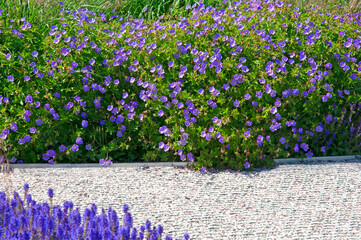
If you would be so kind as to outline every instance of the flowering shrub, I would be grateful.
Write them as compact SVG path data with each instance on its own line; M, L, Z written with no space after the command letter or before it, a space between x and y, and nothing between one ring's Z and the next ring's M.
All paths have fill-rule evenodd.
M185 15L176 22L159 20L146 22L142 19L123 18L116 15L97 14L86 9L70 10L60 9L58 22L50 28L46 36L36 37L37 29L23 19L6 19L2 26L0 44L2 66L0 108L3 114L0 120L1 137L7 145L6 156L13 160L61 162L67 161L76 162L81 158L92 161L99 159L101 165L110 165L114 159L131 151L144 153L144 160L188 161L194 168L203 172L209 167L217 168L250 169L254 167L271 166L275 157L305 157L341 154L354 154L359 151L361 130L360 111L361 41L359 28L361 13L339 15L317 11L316 7L304 13L281 2L264 1L234 2L219 9L199 3L185 8Z
M132 215L129 211L129 206L124 204L123 209L124 215L123 224L113 209L109 208L107 214L103 208L101 214L97 215L97 207L94 203L90 208L85 209L82 216L78 208L73 210L73 202L69 201L65 201L62 208L60 205L52 206L52 201L54 194L53 188L48 188L48 194L50 201L50 207L47 202L43 203L37 203L28 192L30 186L25 182L24 189L24 199L21 199L19 194L15 190L12 199L3 192L0 192L0 233L1 239L22 239L26 240L33 239L109 239L136 240L159 240L163 239L168 240L173 240L171 236L162 237L164 228L160 225L151 227L151 220L146 220L145 224L140 227L139 232L133 225L133 220ZM185 233L183 238L186 240L190 239L189 234Z

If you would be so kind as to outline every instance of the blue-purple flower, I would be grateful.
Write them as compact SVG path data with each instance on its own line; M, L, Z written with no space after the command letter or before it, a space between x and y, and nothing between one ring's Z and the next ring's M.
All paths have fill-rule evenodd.
M73 152L75 152L79 150L79 146L76 144L74 144L71 149L72 149Z

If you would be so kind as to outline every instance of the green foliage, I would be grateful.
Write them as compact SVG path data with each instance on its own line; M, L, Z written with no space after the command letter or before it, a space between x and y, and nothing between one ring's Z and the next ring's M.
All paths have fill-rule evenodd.
M343 45L347 36L354 39L359 37L354 25L346 22L341 27L339 22L332 19L333 15L320 15L310 11L300 14L285 5L270 12L267 5L256 13L248 10L250 6L242 4L232 9L225 4L219 6L226 12L217 17L215 12L202 13L193 9L178 11L178 7L190 4L185 1L176 1L172 3L151 1L131 5L134 9L122 7L120 11L129 10L143 18L142 12L147 3L159 9L149 8L148 20L139 20L117 16L117 11L98 16L82 8L70 15L54 5L56 16L46 15L51 21L51 25L34 24L31 29L22 30L23 37L15 36L13 29L21 29L23 24L18 13L19 8L8 7L9 15L3 13L0 17L1 32L0 37L0 73L1 95L10 99L9 103L0 105L0 130L9 129L12 122L17 122L18 129L10 133L5 140L9 148L6 155L28 162L43 162L42 156L49 150L57 151L56 162L95 162L102 158L120 161L138 160L147 161L180 161L179 156L186 156L196 169L204 167L243 169L273 165L273 159L279 157L305 157L307 153L316 156L357 153L360 139L358 134L360 92L361 86L359 79L361 75L356 62L347 62L351 70L344 71L333 54L338 53L343 57L347 53L361 61L361 55L354 45L348 48ZM202 59L198 53L198 61L207 61L208 65L204 73L195 68L197 55L189 53L193 49L209 54ZM38 132L31 135L32 139L30 143L21 144L18 140L29 134L30 127L36 127ZM295 60L284 72L279 61L286 56ZM170 8L174 18L151 20ZM251 30L252 26L265 31L264 35L252 33L247 35L244 30ZM297 129L302 128L304 134L297 134L288 123L293 120L297 122ZM80 136L84 140L77 152L70 149ZM295 144L308 143L309 150L294 151ZM277 77L273 77L264 70L271 61ZM57 121L44 106L47 102L60 117ZM24 100L30 94L34 103L39 101L41 105L38 109ZM304 34L305 28L298 27L298 23L314 25L308 34ZM283 96L283 91L299 89L298 95ZM328 114L341 119L326 124L325 119ZM159 129L165 125L172 132L168 135L160 134ZM172 107L168 108L158 98L165 95ZM92 84L100 85L106 89L104 93L92 89ZM30 122L24 121L24 110L31 110ZM181 109L171 102L172 96L185 106ZM204 25L213 26L214 30L202 35ZM221 71L216 72L216 66L208 67L211 61L222 65ZM45 75L40 78L30 65L36 61L36 69ZM54 43L55 36L66 29L59 43ZM347 90L351 93L339 98L337 90ZM169 151L159 148L160 141L170 146ZM110 105L120 110L115 115L106 107ZM74 36L77 40L69 39L77 46L72 46L63 39ZM87 23L81 16L97 19L94 23ZM325 101L321 100L331 89L332 98ZM182 145L183 132L188 134L187 144ZM321 122L324 127L324 132L314 132ZM58 27L54 36L48 34L52 26ZM213 137L209 141L201 136L203 131ZM265 91L265 84L269 84L275 94ZM248 67L248 72L239 65L241 58L247 59L241 64ZM308 58L313 58L318 66L310 66ZM298 60L303 50L307 56L304 61ZM164 74L159 74L155 68L161 64ZM63 152L58 151L60 144L69 147ZM194 105L186 113L187 101ZM43 125L37 126L35 119L42 119ZM263 136L263 144L256 143L259 136ZM333 67L330 71L324 67L329 62ZM194 116L197 122L185 125ZM81 127L84 119L88 121L88 127ZM91 144L92 150L85 150L85 144ZM39 53L38 57L31 56L35 49ZM263 93L262 98L255 97L258 91ZM345 31L346 38L339 35L339 31ZM72 49L70 53L64 54L64 48ZM216 48L220 50L221 58L215 54ZM24 81L24 76L31 76L31 81ZM181 75L180 69L187 67L187 71ZM160 110L164 110L164 116L157 116ZM130 66L137 66L137 71L131 71ZM174 67L167 66L170 61L174 61ZM101 108L96 107L95 100L100 102ZM11 60L6 59L6 54L12 54ZM250 94L251 98L247 101L244 94ZM86 118L81 116L82 111L88 113ZM75 7L66 1L64 8L71 6ZM8 21L14 17L11 29ZM200 88L205 89L203 94L197 93ZM237 11L242 18L235 20ZM245 27L234 25L236 20ZM89 92L83 89L84 85L90 87ZM198 114L189 113L195 109L199 110ZM287 144L279 143L282 136ZM14 77L14 82L8 81L10 75ZM210 99L218 106L211 107ZM101 53L95 52L97 47L101 47ZM230 86L226 91L223 87L226 83ZM314 39L315 44L304 44ZM184 47L191 44L186 54ZM119 118L117 124L110 118ZM47 73L54 69L53 77ZM52 62L58 62L56 67L51 66ZM272 113L279 100L277 111ZM326 41L332 42L332 46L327 46ZM238 99L239 107L233 106ZM307 98L302 95L309 90ZM148 29L139 29L146 24ZM60 98L53 96L58 91ZM216 116L222 123L214 121ZM105 125L98 125L104 119ZM327 151L320 150L327 145ZM160 25L166 29L159 31ZM148 86L140 85L140 80ZM282 127L277 129L275 122ZM20 54L24 60L17 59ZM91 41L98 46L92 47ZM176 18L178 12L183 15ZM267 36L273 40L267 42ZM350 77L356 74L356 80ZM104 82L110 79L110 85ZM333 140L328 144L334 132ZM324 84L329 83L328 90ZM76 62L78 67L71 66Z

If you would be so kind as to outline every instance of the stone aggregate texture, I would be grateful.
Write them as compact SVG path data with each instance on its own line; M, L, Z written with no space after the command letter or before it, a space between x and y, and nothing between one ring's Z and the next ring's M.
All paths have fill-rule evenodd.
M110 206L117 211L119 217L123 219L122 207L124 203L129 204L133 219L133 226L138 228L148 219L154 224L164 226L164 233L180 239L186 231L194 240L244 239L361 239L361 159L346 160L334 162L304 162L300 164L277 164L274 169L256 169L249 171L217 170L204 174L181 167L143 167L123 168L119 167L85 168L15 168L9 177L14 191L18 191L23 197L23 186L26 180L30 186L29 192L37 202L49 201L46 190L51 186L54 190L53 204L60 204L67 200L73 202L75 208L79 208L81 213L93 203L98 205L98 215L103 207L106 211ZM4 186L1 181L0 191L5 191Z

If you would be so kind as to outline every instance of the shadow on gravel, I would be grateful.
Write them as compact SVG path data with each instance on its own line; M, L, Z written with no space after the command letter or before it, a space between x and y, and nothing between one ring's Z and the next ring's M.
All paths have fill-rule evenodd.
M221 170L215 169L210 169L204 174L209 174L213 175L214 174L223 173L228 172L226 173L242 174L246 176L248 176L252 178L259 175L260 172L268 172L276 169L282 166L304 165L324 165L328 164L353 163L360 163L359 169L361 170L361 157L355 159L335 160L304 160L296 162L288 163L275 163L272 168L255 168L251 170L244 171L238 170L225 169ZM185 168L183 167L176 167L179 168Z

